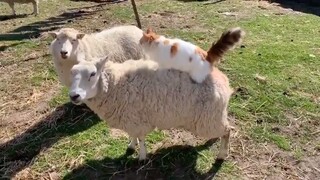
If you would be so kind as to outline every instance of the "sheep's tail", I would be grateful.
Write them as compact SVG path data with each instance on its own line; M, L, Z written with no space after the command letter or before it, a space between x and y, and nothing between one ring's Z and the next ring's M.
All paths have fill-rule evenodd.
M223 33L218 41L213 43L211 47L207 53L207 59L210 63L214 65L214 64L219 63L224 54L229 50L233 49L237 43L239 43L245 34L245 33L240 27L236 27L228 30L224 32Z

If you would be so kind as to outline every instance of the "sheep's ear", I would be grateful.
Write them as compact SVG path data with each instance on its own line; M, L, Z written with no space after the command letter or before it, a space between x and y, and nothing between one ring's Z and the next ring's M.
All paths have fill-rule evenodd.
M104 66L105 66L105 64L108 60L108 56L105 57L100 59L96 61L95 65L97 69L97 71L101 72L102 71Z
M76 37L78 38L76 39L81 39L86 35L84 33L80 33L79 34L78 33Z
M58 34L57 32L48 32L49 35L54 38L57 38Z

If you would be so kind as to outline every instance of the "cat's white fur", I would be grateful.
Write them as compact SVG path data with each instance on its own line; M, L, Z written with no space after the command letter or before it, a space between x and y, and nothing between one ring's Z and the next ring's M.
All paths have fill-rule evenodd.
M143 48L148 56L149 55L150 59L157 62L161 68L168 69L174 69L189 73L189 74L194 81L198 83L202 83L212 70L212 65L207 61L200 55L196 53L199 47L191 43L177 38L173 39L169 39L162 36L157 36L159 37L152 42L146 42L140 41ZM171 51L172 46L176 43L177 45L177 51L173 55ZM163 43L167 40L170 43Z

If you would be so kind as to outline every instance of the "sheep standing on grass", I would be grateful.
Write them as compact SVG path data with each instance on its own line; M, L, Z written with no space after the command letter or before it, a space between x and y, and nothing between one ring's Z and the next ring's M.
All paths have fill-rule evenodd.
M12 10L12 14L15 15L16 15L16 13L14 7L14 3L18 3L22 4L31 3L33 4L33 12L32 14L38 15L39 13L39 7L38 9L39 0L0 0L0 2L4 2L8 3L10 7Z
M128 148L134 148L139 140L140 149L139 154L139 160L144 160L146 157L145 136L155 128L163 129L178 128L182 128L192 132L196 135L211 139L221 137L221 147L218 155L218 159L223 159L227 157L230 132L232 128L227 119L227 107L232 91L229 85L228 78L220 71L216 67L202 84L193 83L187 73L176 70L160 70L155 62L142 60L135 61L129 60L123 63L117 63L111 62L106 59L97 60L82 62L72 67L71 71L72 77L72 84L69 93L72 102L76 104L83 102L101 118L105 120L109 126L126 131L130 135L131 141ZM228 43L221 46L216 46L216 48L231 48L236 42L228 41L222 41ZM217 49L211 52L219 52L221 56L227 49ZM232 32L220 37L229 39Z
M53 56L53 60L57 73L62 84L68 87L71 85L70 78L70 70L72 66L81 61L91 60L94 57L104 57L107 55L109 55L111 61L123 62L129 59L140 59L144 57L143 51L140 45L139 46L139 41L142 36L142 30L141 30L135 26L119 26L108 29L106 29L100 32L88 34L84 34L73 28L63 28L56 32L49 32L50 35L55 38L52 42L50 46L50 52Z

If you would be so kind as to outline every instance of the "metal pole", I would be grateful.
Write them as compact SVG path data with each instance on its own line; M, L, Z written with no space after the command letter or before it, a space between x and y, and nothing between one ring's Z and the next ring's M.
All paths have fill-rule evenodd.
M137 23L139 28L142 29L140 20L139 16L135 2L135 0L131 0L131 2L134 12Z

